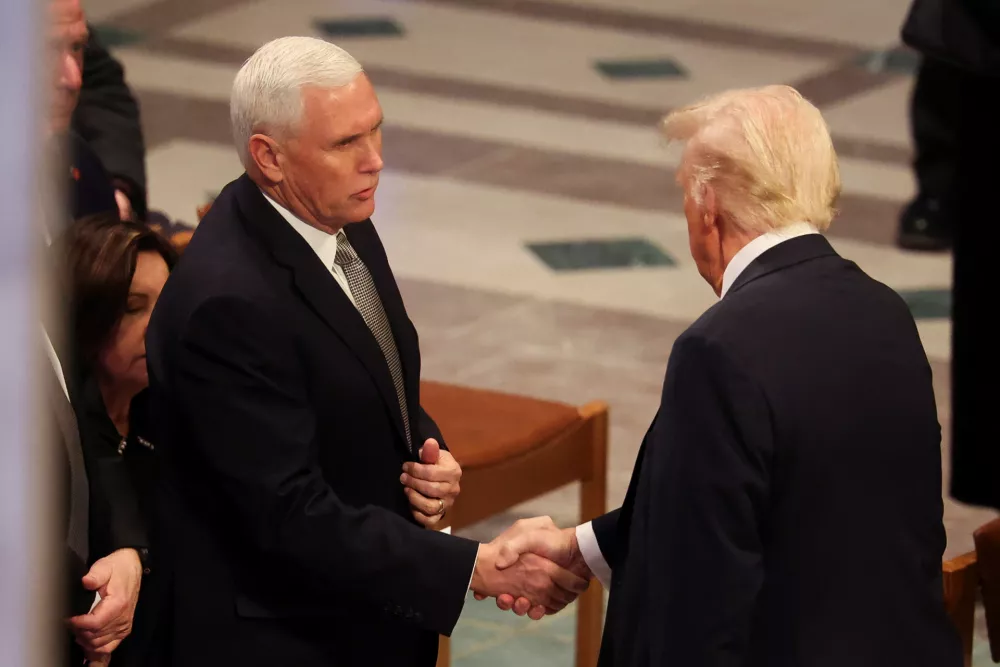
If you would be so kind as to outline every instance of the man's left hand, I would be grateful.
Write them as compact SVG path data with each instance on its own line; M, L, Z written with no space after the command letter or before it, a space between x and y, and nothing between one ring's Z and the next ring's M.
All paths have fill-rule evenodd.
M138 553L133 549L121 549L95 562L83 580L84 588L100 593L101 599L89 613L71 618L67 622L76 639L92 662L100 662L100 657L109 655L131 631L134 613L138 599L142 574L142 566Z
M426 527L433 527L441 521L446 513L453 505L460 492L461 467L449 452L442 449L435 439L427 439L420 451L420 463L408 462L403 465L403 473L400 479L410 503L413 514L417 521Z

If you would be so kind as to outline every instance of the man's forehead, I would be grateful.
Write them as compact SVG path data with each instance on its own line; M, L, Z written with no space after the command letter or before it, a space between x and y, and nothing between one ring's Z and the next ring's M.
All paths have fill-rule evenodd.
M51 0L49 4L49 17L51 24L60 29L72 29L75 31L81 31L85 34L87 30L81 5L79 0Z
M344 129L362 131L381 120L382 112L379 102L368 82L356 81L342 88L325 89L308 86L303 89L303 96L307 112Z

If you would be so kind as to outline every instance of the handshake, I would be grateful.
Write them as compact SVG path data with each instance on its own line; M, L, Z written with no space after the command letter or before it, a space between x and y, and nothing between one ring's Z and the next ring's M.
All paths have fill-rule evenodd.
M492 541L481 545L472 579L471 589L479 601L495 596L499 609L512 611L519 616L527 615L534 620L559 612L587 589L592 573L580 552L574 528L560 529L547 516L519 521Z
M575 528L561 530L547 516L519 521L490 543L480 545L471 587L477 598L495 597L499 608L539 620L543 615L557 613L587 589L592 574L581 553L577 542ZM453 505L460 491L461 467L451 454L434 439L427 439L419 451L419 462L405 462L400 481L409 500L414 518L426 528L435 528Z

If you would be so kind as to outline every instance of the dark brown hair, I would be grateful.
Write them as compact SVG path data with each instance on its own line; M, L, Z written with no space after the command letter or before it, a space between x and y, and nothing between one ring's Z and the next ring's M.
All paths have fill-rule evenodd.
M121 221L113 214L101 214L80 219L73 223L61 243L67 260L66 269L71 305L70 333L76 350L78 362L90 368L127 310L128 297L140 252L154 251L162 256L171 271L177 263L178 253L168 240L143 224Z

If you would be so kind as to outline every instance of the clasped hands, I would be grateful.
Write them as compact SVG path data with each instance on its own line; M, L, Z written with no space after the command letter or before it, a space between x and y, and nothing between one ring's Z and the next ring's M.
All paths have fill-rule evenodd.
M574 529L561 530L547 516L519 521L491 542L481 545L471 586L478 600L496 597L498 607L536 620L561 610L587 589L592 573L580 553ZM400 480L411 506L412 515L423 526L434 529L453 505L460 491L461 467L449 452L440 448L436 440L428 438L419 452L420 462L405 462Z
M593 575L580 552L574 528L559 529L548 516L518 521L489 544L481 545L471 588L479 601L494 596L499 609L512 611L519 616L527 615L534 620L540 620L544 615L557 613L586 590Z

